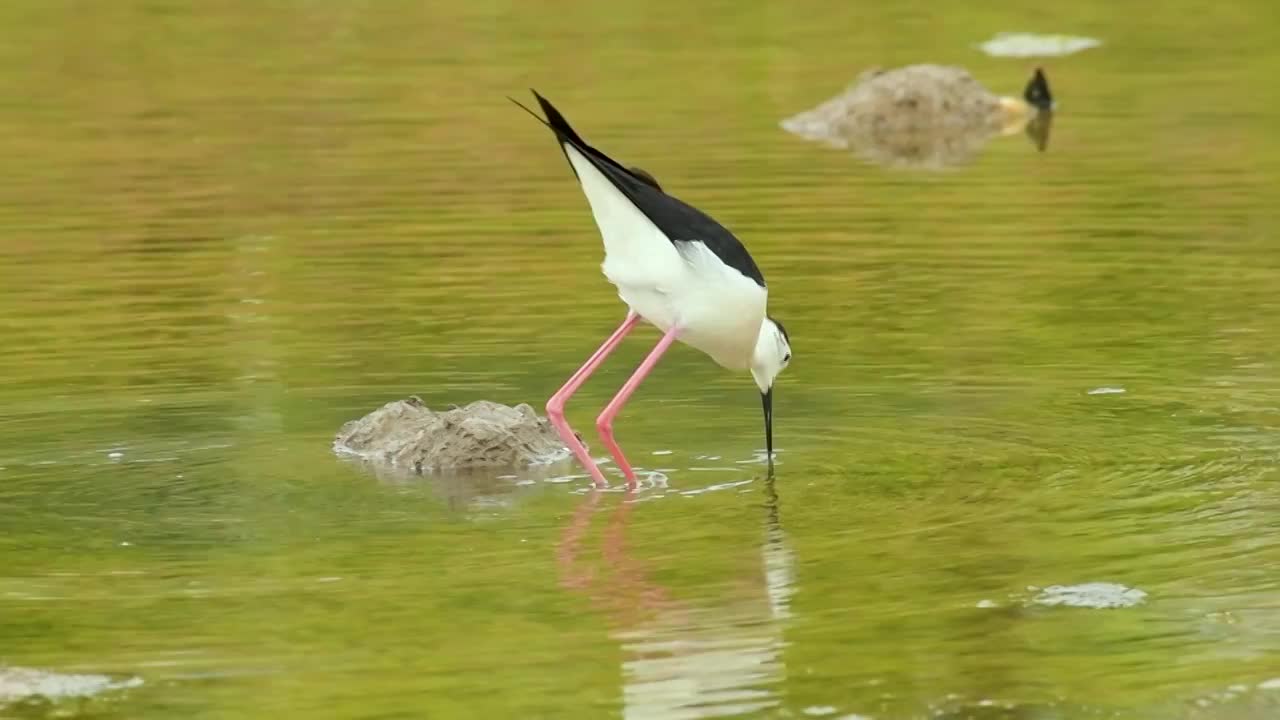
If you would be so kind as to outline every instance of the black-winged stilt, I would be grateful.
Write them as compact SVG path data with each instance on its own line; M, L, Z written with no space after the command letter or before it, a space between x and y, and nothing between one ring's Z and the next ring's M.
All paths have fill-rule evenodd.
M706 214L663 191L653 177L638 168L626 168L585 142L548 100L532 90L546 117L545 121L513 99L520 106L552 130L581 185L603 239L606 254L601 270L630 309L621 325L547 402L547 413L557 432L597 483L604 483L604 476L564 418L565 404L642 318L664 332L661 339L598 417L596 425L603 443L630 483L635 481L635 473L614 439L612 425L616 415L662 356L677 339L705 353L724 368L750 371L761 393L765 425L767 458L772 466L772 390L775 378L792 359L788 336L783 326L766 313L767 289L762 273L738 239Z

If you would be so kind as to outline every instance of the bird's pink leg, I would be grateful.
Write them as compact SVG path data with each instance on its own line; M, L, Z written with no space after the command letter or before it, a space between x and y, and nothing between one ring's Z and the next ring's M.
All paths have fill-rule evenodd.
M583 443L579 440L565 419L564 412L566 402L596 370L629 332L638 324L640 317L634 311L629 311L624 321L618 328L548 401L546 407L548 418L563 441L590 474L597 485L604 485L605 481L602 473L591 457Z
M617 394L605 408L597 419L597 429L603 442L629 482L635 482L635 473L614 439L612 425L616 415L663 355L675 341L679 332L679 328L671 328L660 340Z

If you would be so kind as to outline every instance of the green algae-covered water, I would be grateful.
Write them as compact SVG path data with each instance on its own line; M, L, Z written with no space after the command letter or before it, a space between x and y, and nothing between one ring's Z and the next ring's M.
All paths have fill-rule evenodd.
M1275 8L1270 3L1165 3L1157 14L1096 2L1004 9L961 3L506 3L246 1L69 3L9 0L0 15L0 667L109 675L128 687L87 698L0 705L0 717L184 718L1019 718L1260 719L1280 716L1280 106ZM617 420L617 435L646 480L636 492L591 492L581 473L410 480L373 473L333 456L329 443L340 424L410 393L437 407L480 399L540 406L623 316L599 269L600 239L571 173L544 130L505 100L532 85L554 100L589 139L726 223L751 249L769 280L771 311L787 324L796 356L776 389L777 478L764 480L758 396L748 375L729 375L688 347L674 348ZM835 95L868 65L962 64L995 93L1016 93L1039 62L1060 101L1047 153L1018 136L991 139L968 164L942 172L891 171L786 134L778 122ZM1005 29L1085 34L1104 44L1073 56L1041 60L989 58L974 46ZM658 335L641 330L570 404L570 419L591 441L592 420Z

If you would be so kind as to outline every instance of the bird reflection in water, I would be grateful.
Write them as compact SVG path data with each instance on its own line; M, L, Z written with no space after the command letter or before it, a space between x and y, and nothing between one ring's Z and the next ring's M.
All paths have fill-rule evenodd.
M776 691L785 677L783 623L788 616L793 584L793 561L780 524L776 491L771 476L765 480L766 511L760 570L733 587L750 588L745 592L735 590L715 604L676 599L668 589L654 582L646 564L629 554L626 533L630 516L637 506L635 490L630 488L610 514L600 542L599 563L584 557L584 540L605 494L594 489L587 494L563 532L556 554L563 587L583 595L610 620L612 637L622 646L623 712L624 718L707 718L731 716L777 707L780 703Z

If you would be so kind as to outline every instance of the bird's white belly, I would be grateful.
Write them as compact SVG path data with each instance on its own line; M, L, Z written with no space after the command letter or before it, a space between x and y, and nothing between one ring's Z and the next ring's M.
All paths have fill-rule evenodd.
M632 310L664 332L676 327L680 329L679 340L707 354L721 366L731 369L748 369L765 313L767 292L753 281L725 265L700 243L686 243L678 254L682 261L674 265L667 263L659 270L650 266L651 272L635 272L645 264L615 253L608 253L602 268L606 276L618 289L619 296Z

